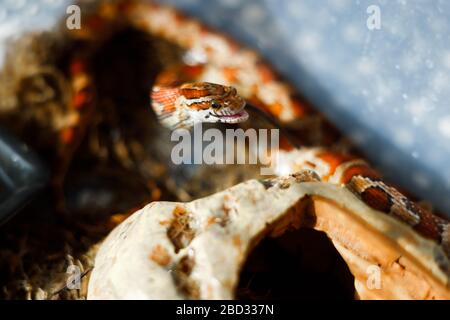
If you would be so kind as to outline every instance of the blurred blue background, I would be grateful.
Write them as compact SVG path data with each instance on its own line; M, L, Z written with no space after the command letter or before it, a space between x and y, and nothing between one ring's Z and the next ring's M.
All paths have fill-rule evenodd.
M450 1L364 0L213 0L166 0L161 2L171 4L215 27L228 33L238 40L257 50L267 59L307 97L362 148L372 162L392 181L416 193L450 215L450 110L448 106L450 99ZM51 27L73 1L59 0L0 0L0 52L4 50L7 39L19 36L18 30ZM373 12L368 13L367 8L375 4L380 10L380 29L369 30L367 22Z

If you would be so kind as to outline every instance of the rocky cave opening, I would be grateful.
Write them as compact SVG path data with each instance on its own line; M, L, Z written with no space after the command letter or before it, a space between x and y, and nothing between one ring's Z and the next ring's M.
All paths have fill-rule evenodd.
M235 298L256 300L261 299L320 299L349 300L355 298L354 278L345 262L325 233L309 228L301 228L292 231L288 231L276 238L265 237L250 253L241 271Z

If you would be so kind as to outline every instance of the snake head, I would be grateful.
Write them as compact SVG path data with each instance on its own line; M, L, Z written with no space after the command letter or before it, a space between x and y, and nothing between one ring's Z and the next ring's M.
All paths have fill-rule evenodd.
M245 105L245 101L237 92L235 88L228 86L206 82L200 82L196 83L185 83L178 87L168 88L154 88L152 95L152 105L162 124L174 128L185 127L190 127L198 123L239 123L248 120L248 114L244 109Z
M239 123L248 119L248 113L244 110L245 104L245 100L237 94L237 90L233 87L204 82L192 83L184 84L179 88L180 96L178 102L180 107L188 111L195 123L201 122L218 123Z

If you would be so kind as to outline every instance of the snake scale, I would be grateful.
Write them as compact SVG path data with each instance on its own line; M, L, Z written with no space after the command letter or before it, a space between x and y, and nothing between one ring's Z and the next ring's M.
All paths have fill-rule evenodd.
M288 166L297 170L312 169L321 181L337 184L349 189L367 205L379 211L390 215L407 224L423 236L439 243L446 254L450 259L450 222L432 213L409 199L394 187L384 182L379 174L366 161L348 153L345 149L333 147L337 143L336 132L319 113L297 96L292 88L281 80L254 52L241 46L224 35L205 27L194 19L183 16L173 9L153 3L125 0L111 2L101 2L96 9L84 16L82 30L71 30L68 35L75 39L81 39L94 44L110 34L110 26L119 22L144 32L167 40L183 48L187 53L189 63L177 66L160 74L150 92L153 110L164 125L174 128L181 127L191 127L194 123L207 122L238 123L247 120L248 115L244 108L245 100L268 113L283 126L290 126L292 133L313 147L303 147L295 150L290 146L282 143L285 160L290 159ZM95 99L95 88L90 71L89 53L74 53L69 65L69 71L73 93L68 109L76 115L75 120L60 131L60 137L62 144L61 155L74 152L76 137L82 135ZM67 161L60 161L61 172L68 166Z

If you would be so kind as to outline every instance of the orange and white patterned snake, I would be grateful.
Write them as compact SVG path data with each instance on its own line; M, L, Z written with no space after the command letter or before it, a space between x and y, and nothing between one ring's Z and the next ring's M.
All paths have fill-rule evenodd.
M380 175L363 160L341 151L335 151L332 146L336 141L335 131L321 116L296 96L291 88L279 79L271 69L253 52L244 48L218 32L212 31L193 19L183 16L173 9L153 4L124 0L99 4L99 9L84 17L82 29L69 31L70 37L94 42L109 33L109 27L119 20L139 30L167 40L183 48L190 57L190 62L160 75L151 93L153 109L163 124L172 127L189 127L198 122L213 122L236 123L247 120L248 115L244 109L244 99L263 109L283 125L299 124L294 131L302 142L320 147L305 147L294 150L287 148L282 155L283 164L291 172L304 169L314 170L320 180L340 185L349 189L370 207L395 217L413 228L420 234L439 243L446 254L450 259L450 222L422 208L391 186L382 181ZM67 146L62 152L70 152L72 139L83 132L83 119L89 116L94 97L93 83L89 74L89 56L75 55L70 64L70 69L73 97L69 108L79 115L77 123L67 127L61 133L62 142ZM192 58L199 60L192 64Z

